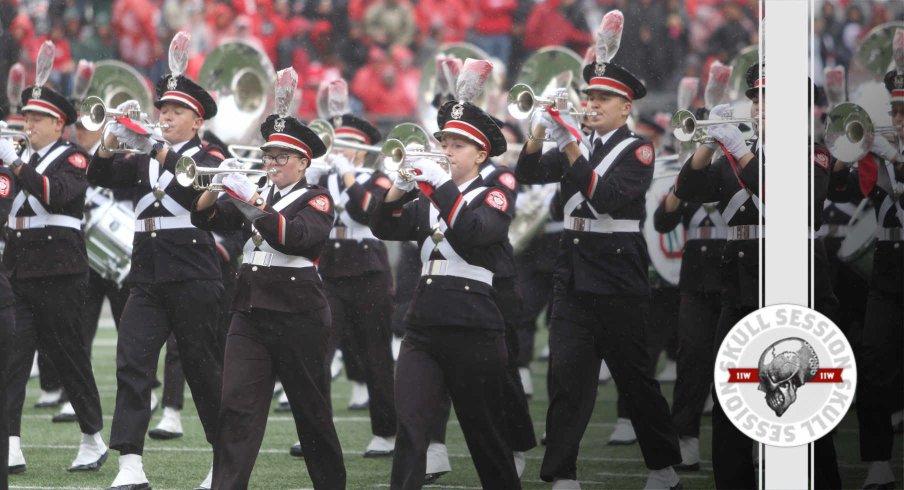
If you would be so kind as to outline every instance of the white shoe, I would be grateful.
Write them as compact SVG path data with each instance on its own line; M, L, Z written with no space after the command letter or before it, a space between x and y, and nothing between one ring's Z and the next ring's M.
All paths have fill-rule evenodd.
M548 361L550 354L549 346L547 344L541 351L539 355L538 356L538 360L543 361Z
M9 436L8 465L9 474L16 474L24 472L26 469L26 462L23 454L21 450L21 441L19 436Z
M385 437L377 436L373 436L364 453L364 457L372 457L389 456L393 454L395 443L395 436Z
M397 361L399 354L402 341L402 338L393 336L391 343L392 354L394 361Z
M342 353L340 350L336 350L330 366L331 375L332 381L338 378L342 371L343 366L342 359Z
M520 451L513 451L513 456L516 472L520 480L526 466L526 458L524 452Z
M75 413L74 408L70 402L65 402L62 406L59 412L52 418L52 422L69 422L78 421L77 416Z
M608 445L628 445L636 443L636 434L630 419L626 418L618 418L608 441Z
M352 389L350 399L347 408L350 410L363 410L368 408L369 400L369 392L366 384L361 382L353 381L352 384Z
M35 408L42 408L55 407L61 404L62 393L62 389L57 389L59 390L45 391L42 390L40 395L38 399L35 404Z
M699 439L695 437L683 436L679 440L680 451L682 459L680 464L673 467L678 471L698 471L700 467L700 460Z
M152 390L150 400L150 410L152 413L158 408L159 404L159 400L155 393Z
M644 487L644 490L666 490L681 489L680 480L677 474L672 467L668 467L658 470L651 470L648 475L648 478Z
M521 382L524 392L527 397L532 397L533 393L533 387L531 373L530 369L526 367L519 367L519 374Z
M874 461L869 463L868 471L862 488L868 488L869 485L874 485L870 488L894 488L895 477L890 465L889 461Z
M76 472L95 471L99 469L107 459L108 449L103 440L100 432L93 434L86 434L82 433L78 454L68 469L69 472Z
M211 464L211 467L207 475L203 481L199 484L196 490L202 489L207 490L211 489L212 485L212 470L213 468Z
M675 360L668 359L664 367L660 372L656 378L657 381L665 383L674 383L677 378L677 364Z
M280 395L279 394L277 407L274 410L277 412L290 412L291 410L289 401L288 396L284 389Z
M178 438L183 435L183 429L181 421L181 411L177 409L169 407L164 407L162 416L156 427L148 432L148 436L157 440L166 440Z
M110 486L115 487L129 485L147 484L149 482L143 470L142 456L135 454L119 455L119 470L114 480Z
M611 372L610 372L608 367L605 361L601 361L600 370L598 376L598 380L599 384L605 384L609 382L612 378Z
M36 352L33 359L33 363L30 371L29 378L34 378L38 377L40 373L37 359L38 355Z
M904 410L900 410L895 412L891 416L891 424L893 428L897 431L899 431L899 427L904 423Z
M555 479L552 486L552 490L580 490L581 486L577 480L565 479Z
M277 381L274 386L273 394L273 398L274 397L280 396L283 392L284 390L281 382Z
M431 442L428 446L426 458L426 474L434 474L438 473L442 474L451 471L451 465L449 460L447 448L445 444L437 442Z

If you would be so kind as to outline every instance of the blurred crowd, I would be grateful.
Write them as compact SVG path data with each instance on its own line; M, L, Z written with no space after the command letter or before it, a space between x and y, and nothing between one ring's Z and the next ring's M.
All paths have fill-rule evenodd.
M299 84L303 91L302 118L315 113L316 88L321 81L341 76L349 80L351 93L370 118L414 116L421 69L441 43L472 42L506 65L510 86L527 56L545 46L567 46L583 57L605 12L621 8L626 19L621 49L615 60L638 75L652 92L674 93L681 76L703 76L714 59L728 63L741 48L757 42L756 0L107 0L0 0L0 83L6 84L9 67L18 60L24 63L29 76L34 77L33 60L42 41L52 39L57 47L53 83L66 92L72 84L72 73L79 60L119 59L133 66L152 80L168 72L166 51L173 34L181 29L192 33L192 49L188 75L196 78L206 53L224 41L238 39L258 46L270 59L277 70L292 65L299 74ZM850 55L843 49L856 34L849 24L857 21L866 30L862 12L859 20L839 17L826 30L831 30L834 50L824 49L824 55L839 58ZM2 107L7 107L6 90L0 90Z

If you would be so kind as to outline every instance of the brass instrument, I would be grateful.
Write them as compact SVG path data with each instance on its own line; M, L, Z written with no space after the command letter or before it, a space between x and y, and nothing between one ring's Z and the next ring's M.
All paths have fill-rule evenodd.
M101 149L113 153L144 153L139 150L128 148L121 142L116 148L108 148L105 143L108 132L107 122L117 118L125 117L138 122L150 130L155 129L166 129L170 126L165 123L149 123L147 114L138 109L134 109L123 112L108 109L101 98L94 96L89 96L83 102L80 108L80 121L85 128L90 131L96 131L103 127L101 139Z
M751 45L744 48L733 58L729 64L732 68L731 76L729 82L729 100L735 100L743 98L747 88L746 79L746 74L749 67L759 62L759 50L758 45Z
M525 84L520 83L513 86L509 91L507 108L509 114L514 118L520 120L530 118L534 110L553 106L562 111L568 110L568 97L545 98L536 96L533 90ZM569 114L584 117L589 117L597 115L597 112L575 111L568 111Z
M872 120L866 110L856 104L849 102L843 102L832 109L826 118L825 142L832 156L844 162L854 162L860 160L868 153L876 135L892 137L897 138L902 128L895 126L874 126Z
M0 122L0 138L6 138L13 139L13 143L17 154L22 155L31 155L33 151L31 145L29 138L30 132L27 130L22 130L10 129L5 122Z
M139 72L127 64L114 60L104 60L95 63L95 71L88 89L88 94L100 97L106 107L116 107L120 104L129 100L136 100L140 107L151 107L154 100L153 94L147 81Z
M225 190L221 183L205 182L206 178L218 175L232 173L244 174L250 176L256 175L270 177L277 172L275 169L266 170L256 169L225 169L197 166L191 157L182 156L177 162L175 168L175 172L177 183L184 187L191 187L196 190L204 190L214 192L220 192Z
M412 182L416 174L410 164L409 157L422 157L436 160L447 172L451 172L451 164L445 154L440 152L429 151L430 142L426 131L419 126L412 123L402 123L392 129L382 147L381 152L384 156L383 169L385 173L397 172L405 182Z
M889 22L878 25L870 30L859 43L856 49L855 55L862 65L867 68L871 75L880 81L890 69L894 69L893 50L893 42L896 29L904 29L904 22L897 22Z
M746 124L750 126L750 130L744 134L745 139L750 139L756 135L757 120L752 118L697 120L693 113L687 110L679 110L673 115L671 123L674 137L679 141L684 142L690 141L704 143L708 143L714 140L710 137L706 136L702 129L702 127L725 124Z

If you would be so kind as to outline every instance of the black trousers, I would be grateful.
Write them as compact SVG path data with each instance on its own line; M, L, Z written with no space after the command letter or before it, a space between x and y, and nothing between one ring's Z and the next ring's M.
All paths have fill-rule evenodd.
M904 389L901 384L902 374L902 349L904 317L904 299L901 294L887 293L871 290L868 297L859 354L857 358L858 378L857 411L860 434L860 453L862 461L885 461L891 458L894 439L894 433L889 421L891 413L899 408L899 396Z
M393 374L394 364L391 347L392 333L391 327L392 309L392 278L390 272L375 272L358 276L342 278L324 278L324 288L332 314L332 336L339 341L346 339L342 346L343 356L348 367L350 358L360 372L357 379L353 378L354 373L349 371L349 379L367 383L370 400L369 405L372 434L385 437L392 436L396 434L396 413L393 398Z
M677 378L673 394L672 419L679 436L700 437L700 421L706 399L712 387L714 358L714 353L718 346L713 345L721 307L719 292L682 291L678 321L679 340L677 362Z
M679 463L681 459L677 435L669 417L669 409L657 382L649 373L650 357L646 330L649 318L649 298L638 296L604 296L566 292L557 288L553 308L553 320L550 332L550 369L551 377L550 400L546 421L547 447L540 474L544 482L558 479L575 479L579 445L591 416L597 395L599 364L605 359L616 383L624 395L646 465L649 469L660 469Z
M214 449L213 489L246 489L264 434L275 380L278 376L289 399L308 471L315 489L345 489L346 475L342 452L332 419L328 350L330 313L328 307L318 311L293 314L263 310L235 313L229 331L224 362L222 399L219 412L219 429Z
M722 410L721 406L718 402L714 404L712 415L712 454L714 479L717 488L756 490L756 469L753 457L754 441L737 429ZM717 326L713 350L713 359L724 338L734 325L749 313L753 312L756 308L736 305L723 301ZM718 400L716 393L713 388L713 400Z
M501 332L438 325L422 331L409 330L402 343L396 377L395 398L398 415L398 430L392 468L391 489L419 489L423 486L426 467L426 451L436 424L436 412L449 394L483 488L504 490L521 488L516 472L506 429L504 390L507 357L505 341Z
M215 438L217 413L221 391L221 374L222 358L217 339L217 314L223 292L221 280L192 280L155 284L133 284L121 321L117 346L117 387L116 404L112 425L110 447L124 454L142 454L146 432L150 421L150 397L161 349L171 334L175 336L178 343L187 380L208 440L212 444Z
M7 367L10 345L10 340L7 335L9 331L8 326L13 324L15 317L14 307L11 305L0 308L0 393L7 393ZM8 465L1 463L8 460L8 448L9 426L6 403L0 403L0 489L4 489L8 488Z
M551 308L553 275L551 271L538 270L529 264L522 265L522 260L518 260L517 290L523 299L523 307L519 316L515 329L518 336L519 347L517 360L517 367L528 367L533 358L534 344L534 338L537 330L536 322L541 312L546 308L546 317L548 321Z
M399 258L394 268L395 274L393 302L392 331L395 336L402 338L405 334L406 325L404 320L408 312L413 295L419 280L422 267L419 248L414 242L399 242Z
M3 337L10 340L9 349L7 403L10 435L19 436L21 429L21 419L28 377L36 349L42 350L59 369L61 380L78 417L81 432L91 434L98 432L103 428L101 406L89 356L84 347L82 327L87 274L28 279L14 279L11 283L16 298L15 321L12 325L4 325L5 331Z
M494 298L503 316L505 324L505 340L507 352L506 376L504 382L504 409L509 435L509 442L513 451L526 451L537 446L532 420L519 372L520 349L518 331L518 321L522 316L523 304L521 296L515 286L514 280L504 279L496 279L494 283Z
M86 303L84 310L84 318L82 324L82 335L86 351L90 357L92 349L92 345L97 330L104 299L109 298L113 318L116 328L118 329L120 317L129 293L128 286L121 286L110 280L103 278L95 270L89 270ZM62 388L62 383L57 368L39 348L38 355L38 362L40 374L39 380L42 390L51 391Z

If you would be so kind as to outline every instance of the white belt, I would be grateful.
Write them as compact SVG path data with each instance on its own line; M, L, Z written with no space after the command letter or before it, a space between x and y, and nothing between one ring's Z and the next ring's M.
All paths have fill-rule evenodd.
M879 241L888 241L897 242L904 241L904 228L898 227L884 228L886 227L881 227L876 229L876 236Z
M365 227L356 227L336 226L330 232L329 239L347 239L360 241L366 239L376 239L371 230Z
M640 220L634 220L614 219L602 216L598 219L569 217L564 219L564 228L574 231L578 231L598 233L631 232L640 232Z
M9 224L10 228L16 230L34 229L43 228L47 226L57 226L81 230L82 220L71 216L54 214L45 215L26 217L15 217Z
M563 231L564 227L564 223L561 221L552 221L544 224L544 233L558 233Z
M738 240L757 239L763 237L763 233L761 233L759 225L739 225L737 226L730 226L728 230L727 239L730 240Z
M824 223L815 233L815 237L819 238L824 237L843 237L847 235L851 227L847 225L829 224Z
M451 276L474 280L492 286L493 274L492 272L484 268L457 261L439 260L431 260L423 264L421 276Z
M723 228L711 226L701 226L688 230L686 240L702 239L726 239L727 235L727 230Z
M313 262L307 258L302 256L292 256L261 251L250 251L243 254L243 264L256 266L271 267L271 266L282 267L301 268L314 266Z
M156 217L140 219L135 220L134 232L150 232L158 230L189 228L195 228L192 224L190 215L181 215L172 217Z

